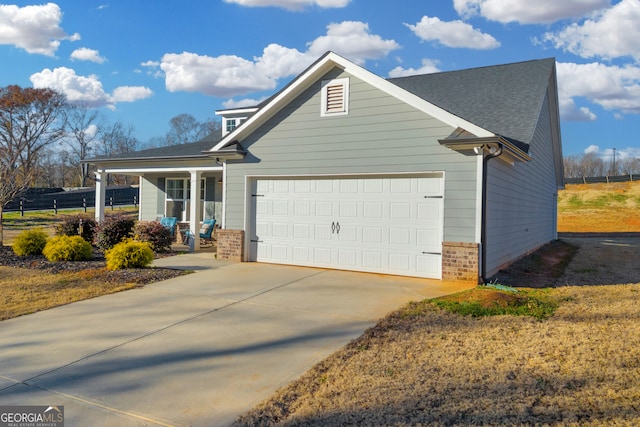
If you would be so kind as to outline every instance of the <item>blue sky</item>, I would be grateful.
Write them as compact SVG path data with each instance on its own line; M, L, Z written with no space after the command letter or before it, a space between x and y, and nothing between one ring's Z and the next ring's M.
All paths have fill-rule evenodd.
M66 94L69 100L97 107L110 122L118 121L133 125L141 142L167 134L170 118L186 112L201 120L214 117L214 110L255 104L279 89L328 49L335 51L383 77L446 71L550 57L557 59L564 155L595 152L607 158L615 146L619 158L640 155L640 0L192 0L180 1L122 0L61 0L50 3L17 2L0 6L0 86L50 87Z

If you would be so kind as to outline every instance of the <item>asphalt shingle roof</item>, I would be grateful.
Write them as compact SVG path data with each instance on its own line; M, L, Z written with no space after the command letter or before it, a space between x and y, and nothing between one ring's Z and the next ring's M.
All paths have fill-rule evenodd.
M388 79L388 81L411 93L453 114L507 139L526 152L533 136L539 113L555 62L554 58L462 70ZM142 159L203 156L202 152L210 150L222 138L219 131L193 143L163 147L93 159L89 161L128 159ZM269 102L262 102L257 108L263 108Z
M455 71L387 79L392 83L418 96L443 109L496 134L503 136L513 141L526 151L532 138L549 81L555 62L553 58Z
M221 139L221 131L219 130L211 134L196 142L148 149L133 152L117 154L106 157L98 157L90 159L91 161L106 160L131 159L143 159L162 158L181 157L204 156L201 152L209 150Z

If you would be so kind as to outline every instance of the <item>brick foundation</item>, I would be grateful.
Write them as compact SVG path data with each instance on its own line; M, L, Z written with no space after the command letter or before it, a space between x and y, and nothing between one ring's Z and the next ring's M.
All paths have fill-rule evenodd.
M243 262L244 246L244 230L217 229L216 231L217 243L217 258L237 262Z
M447 242L443 242L442 263L442 276L443 280L461 281L479 283L480 279L479 270L479 245L475 243Z

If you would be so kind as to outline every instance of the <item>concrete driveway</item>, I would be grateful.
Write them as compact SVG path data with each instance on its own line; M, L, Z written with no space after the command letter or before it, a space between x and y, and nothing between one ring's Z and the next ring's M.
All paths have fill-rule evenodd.
M321 360L361 334L381 317L409 301L438 296L464 289L465 285L420 279L253 263L230 264L213 260L210 255L192 254L158 260L157 264L197 269L196 273L129 291L97 298L6 321L0 322L0 405L64 405L66 426L207 426L226 425Z

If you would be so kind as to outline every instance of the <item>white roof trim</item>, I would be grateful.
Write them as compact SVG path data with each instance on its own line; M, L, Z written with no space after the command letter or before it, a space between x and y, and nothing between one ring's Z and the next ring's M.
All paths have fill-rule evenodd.
M216 151L235 140L241 140L251 133L300 93L322 77L326 72L335 67L341 68L346 72L402 101L411 106L455 128L459 127L479 137L486 137L495 136L495 134L442 109L427 101L401 88L373 73L332 52L328 52L327 54L296 78L292 84L283 90L254 115L245 121L242 126L229 133L218 142L210 151Z
M258 107L244 107L242 108L229 109L221 110L217 110L214 112L216 115L237 114L250 113L254 112L258 110Z

